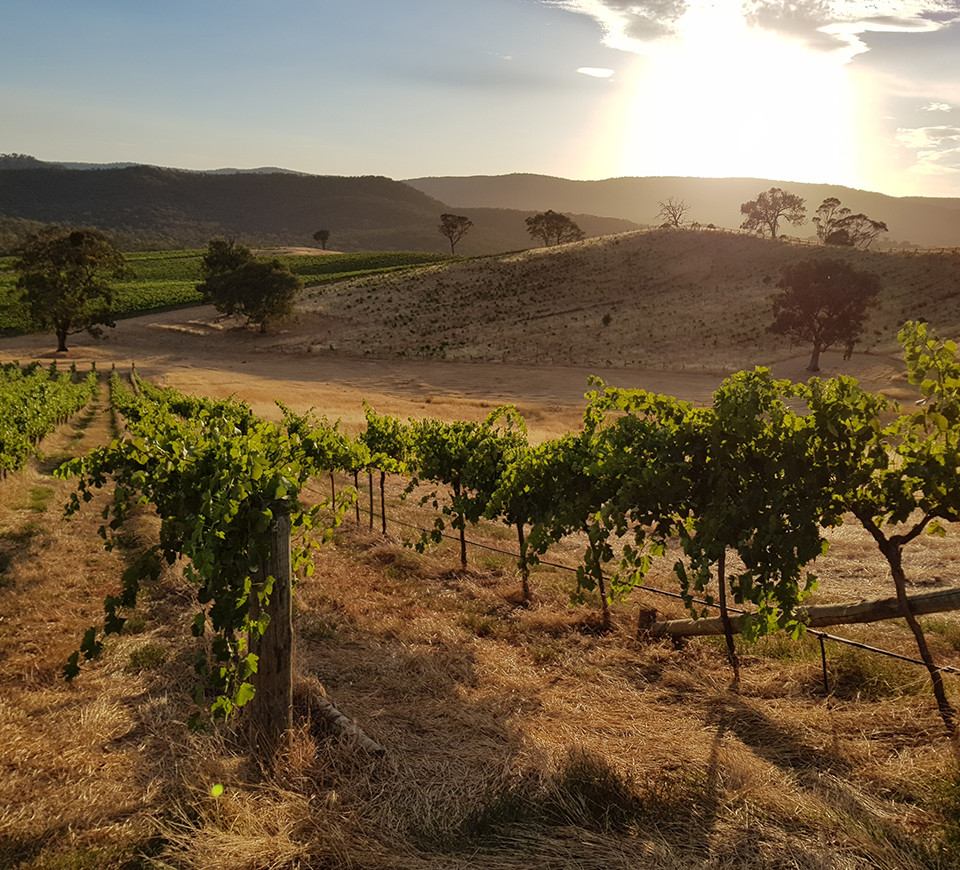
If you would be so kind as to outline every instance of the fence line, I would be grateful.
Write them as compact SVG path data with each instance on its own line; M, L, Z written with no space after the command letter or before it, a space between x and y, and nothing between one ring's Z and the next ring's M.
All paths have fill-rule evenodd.
M820 644L823 664L823 677L825 691L829 692L826 662L826 653L824 644L827 640L916 665L927 667L923 661L890 651L814 629L806 629L805 633L817 638ZM466 543L473 547L511 557L520 560L519 554L467 539ZM678 600L684 600L682 595L655 587L644 585L635 588L657 595ZM396 519L390 519L393 524L428 534L435 531ZM539 560L537 563L576 574L577 569L561 563ZM943 665L934 665L935 669L943 673L960 675L960 668ZM719 610L719 605L705 600L691 598L692 603L702 606ZM460 537L441 533L442 538L459 543ZM744 614L749 612L739 608L728 606L730 612ZM364 513L372 513L368 508L363 508ZM610 579L609 575L604 574L604 579Z

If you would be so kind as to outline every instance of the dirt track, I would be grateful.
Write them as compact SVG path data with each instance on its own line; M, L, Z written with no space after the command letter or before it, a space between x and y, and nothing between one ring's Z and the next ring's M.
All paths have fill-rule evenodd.
M68 354L55 355L52 335L0 338L0 360L75 362L83 368L94 360L100 368L136 366L141 375L185 391L218 396L235 395L248 401L259 414L276 415L275 398L300 411L310 407L348 425L357 425L363 420L363 398L380 412L400 415L475 418L501 403L515 404L527 418L533 434L547 437L578 425L590 376L599 375L609 386L640 387L706 405L722 378L721 373L661 370L449 361L425 359L379 359L332 352L288 352L283 346L300 344L310 329L309 320L263 335L220 318L211 307L197 307L122 320L98 342L85 334L72 337ZM896 359L861 355L844 364L838 354L824 354L824 378L840 372L859 377L866 387L904 398L909 397ZM803 379L805 354L773 363L776 376Z

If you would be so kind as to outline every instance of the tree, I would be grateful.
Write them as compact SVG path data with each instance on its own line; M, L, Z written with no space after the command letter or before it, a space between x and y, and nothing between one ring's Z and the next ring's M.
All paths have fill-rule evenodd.
M320 229L313 234L313 238L316 242L320 243L323 250L326 250L326 244L330 236L330 231L326 229Z
M265 260L254 257L250 249L231 240L217 238L211 240L202 264L205 280L198 285L198 289L222 314L246 316L247 322L258 324L261 332L265 332L268 322L279 319L292 313L296 295L302 286L300 279L277 259Z
M785 220L794 225L800 226L806 220L805 200L797 195L790 194L779 188L772 188L768 191L760 193L755 200L741 204L740 211L745 217L741 225L742 229L759 233L769 231L772 239L777 240L780 220Z
M543 213L538 213L525 219L528 231L532 238L542 241L544 246L560 244L578 241L584 239L584 233L572 219L565 215L549 210Z
M468 217L446 213L441 215L441 222L438 228L439 232L450 241L451 254L455 254L455 247L473 225L473 223Z
M832 231L825 240L827 244L854 247L866 250L880 234L888 231L887 225L881 221L875 221L869 218L863 213L848 215L837 221Z
M840 200L835 197L827 197L817 209L812 221L817 227L817 234L820 242L826 244L828 236L833 232L837 221L850 214L850 210L841 206Z
M105 235L95 230L51 227L32 234L17 248L14 268L19 274L17 285L33 319L42 329L54 332L58 340L57 352L67 352L66 336L85 330L95 337L102 335L101 326L113 327L113 292L108 279L117 279L129 274L124 258Z
M852 214L848 208L842 207L838 198L831 196L822 202L812 220L817 226L818 239L824 244L853 247L867 249L881 233L888 232L888 227L884 222L872 220L862 213Z
M665 202L659 201L660 209L655 219L661 221L666 225L678 228L682 226L686 214L689 210L689 206L682 200L677 200L670 198Z
M790 336L796 341L812 342L813 350L807 370L811 372L819 371L819 359L821 352L837 344L843 344L848 359L863 329L868 308L873 304L881 286L880 279L874 273L857 270L848 263L834 259L803 260L787 266L777 286L782 291L773 297L774 322L768 328L771 332Z

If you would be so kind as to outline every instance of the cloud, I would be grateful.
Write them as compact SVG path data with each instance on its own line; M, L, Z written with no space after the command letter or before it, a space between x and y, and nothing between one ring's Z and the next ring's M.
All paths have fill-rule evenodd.
M643 45L678 34L677 24L691 6L687 0L593 0L545 0L546 4L594 18L600 25L603 32L603 44L621 50L642 53Z
M898 128L895 141L904 148L915 151L917 161L911 169L924 174L951 174L960 173L960 127L956 126L943 125L917 128Z
M606 68L586 67L579 67L576 71L581 74L592 77L599 78L611 78L614 74L614 70Z
M716 2L733 2L746 22L766 30L803 40L812 49L837 53L848 59L869 49L861 37L866 32L932 32L960 20L960 7L955 0L542 0L547 4L592 17L599 23L603 31L603 43L611 47L643 54L650 43L682 35L684 16L713 8Z
M948 112L952 111L952 107L947 103L931 101L930 103L922 107L923 111L934 112Z

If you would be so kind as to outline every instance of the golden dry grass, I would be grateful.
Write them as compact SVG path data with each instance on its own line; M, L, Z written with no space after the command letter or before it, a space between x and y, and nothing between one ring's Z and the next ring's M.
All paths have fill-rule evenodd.
M387 538L352 513L296 594L298 710L307 710L304 694L321 690L388 752L375 758L315 721L301 721L276 772L267 776L246 757L240 721L196 735L185 728L193 679L192 590L174 568L147 590L126 631L68 687L58 673L139 545L156 531L147 514L125 532L125 548L103 552L96 503L67 523L59 515L71 485L51 478L52 459L0 484L0 868L424 868L788 868L844 870L957 866L960 820L956 765L921 668L827 643L829 692L823 690L819 645L774 637L744 648L742 690L732 694L722 639L691 640L683 648L633 639L638 608L655 607L668 618L685 615L678 601L641 589L613 608L614 633L597 634L596 601L570 608L570 573L544 565L533 574L534 604L519 607L517 571L509 557L471 548L466 572L450 543L421 555L403 544L404 523L427 520L410 502L398 503L401 481L390 478ZM401 285L345 288L334 297L344 310L267 340L230 331L195 311L122 324L106 345L79 344L76 356L104 361L148 357L142 369L184 389L250 398L260 412L277 397L359 426L364 395L384 414L477 418L503 399L518 400L540 439L575 427L587 376L603 347L620 347L626 363L661 317L696 309L700 331L717 322L718 350L697 354L695 378L682 371L690 331L662 332L648 352L673 354L664 370L619 369L631 383L704 401L725 366L746 357L802 370L803 356L783 359L734 307L730 300L757 239L741 239L735 252L705 248L690 260L672 248L656 262L640 237L624 237L618 245L551 254L535 252L504 260L504 274L539 283L519 302L543 305L561 291L581 301L541 321L553 344L529 342L507 302L489 299L506 318L487 324L481 357L542 365L376 361L363 356L371 344L388 357L395 341L422 341L411 327L385 328L385 296ZM891 595L886 570L865 534L848 524L832 532L831 551L813 567L821 579L815 603ZM956 582L960 547L949 538L914 542L904 562L915 587ZM47 456L70 455L107 439L110 427L101 407L81 432L67 426L43 445ZM960 667L960 619L942 614L924 619L935 657ZM834 632L915 657L909 632L895 621ZM860 357L861 369L885 389L907 393L895 359ZM356 356L307 352L316 328L340 330ZM475 287L452 287L460 309L486 311L470 297L493 274L481 263ZM498 549L514 548L510 531L489 526L470 535ZM40 356L41 338L3 341L3 353ZM675 588L666 559L649 576L652 587ZM743 292L756 304L770 292L761 272ZM549 556L571 565L579 555L573 540ZM428 301L408 306L426 328L435 314ZM915 280L936 283L939 267L920 261ZM903 270L905 291L888 305L891 324L910 289ZM595 286L575 278L606 263ZM657 309L652 296L669 288L673 304ZM889 354L889 329L882 327L875 351ZM328 481L310 486L310 498L325 498ZM404 292L428 294L439 289L426 281ZM717 281L716 299L706 299L703 281ZM661 241L679 247L682 233Z
M954 758L919 669L906 664L878 688L865 683L880 667L830 650L833 692L823 694L817 645L772 639L745 649L743 685L734 695L721 642L694 639L682 648L632 639L637 606L654 604L677 616L681 608L642 591L614 608L615 633L596 634L592 606L569 608L570 576L550 567L534 572L535 603L518 607L516 570L508 557L470 548L471 567L461 572L452 544L422 555L403 545L396 520L424 521L414 506L389 501L390 536L384 537L351 518L317 558L317 574L299 584L296 599L298 710L306 710L303 692L322 691L388 752L381 759L316 722L301 720L274 774L264 774L245 755L240 722L197 735L186 731L193 642L188 638L192 591L172 568L145 595L125 633L69 687L56 674L116 582L124 562L155 530L147 515L127 531L125 549L105 554L96 535L97 507L66 523L58 516L69 486L33 468L0 489L0 539L8 556L0 596L0 764L0 866L31 868L467 868L875 868L945 867L941 789L954 775ZM846 576L862 570L865 591L884 590L883 568L851 528L839 530L824 594L840 594ZM84 448L107 437L106 416L98 412L79 441L68 428L45 445L48 452ZM859 628L872 642L910 649L903 627ZM958 551L948 540L931 544L920 563L953 565ZM509 535L492 527L470 535L497 548L509 548ZM956 664L959 655L945 640L936 651ZM35 510L37 489L50 490L45 510ZM327 482L316 482L312 497L325 497ZM654 579L669 583L665 568Z

